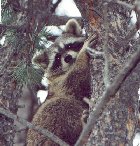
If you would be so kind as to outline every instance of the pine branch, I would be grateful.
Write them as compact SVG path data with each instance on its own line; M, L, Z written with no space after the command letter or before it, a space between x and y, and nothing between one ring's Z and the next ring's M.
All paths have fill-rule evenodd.
M0 24L0 28L9 29L19 29L20 27L21 26L12 25Z
M16 115L15 115L9 111L2 108L0 108L0 113L16 121L20 123L26 127L34 130L42 134L50 139L61 146L70 146L68 144L63 141L53 134L47 130L34 125L31 123L21 118Z
M131 72L140 61L140 46L137 50L137 52L133 54L129 62L125 64L125 66L120 73L116 78L112 84L108 87L106 89L102 96L102 97L99 102L95 107L89 116L89 120L85 126L78 140L75 145L75 146L79 146L83 145L85 138L86 140L88 136L91 132L93 128L95 123L97 120L101 115L106 107L107 103L109 102L111 98L116 97L114 96L115 94L119 89L126 78Z
M7 67L9 64L10 60L13 56L14 52L15 51L10 49L9 52L6 53L8 54L7 58L4 63L0 70L0 75L4 75L2 74L6 71L4 70L8 68Z

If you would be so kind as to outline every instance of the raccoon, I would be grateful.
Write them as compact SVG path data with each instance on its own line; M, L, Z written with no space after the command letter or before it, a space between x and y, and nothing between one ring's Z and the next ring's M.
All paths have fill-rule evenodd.
M91 37L87 40L82 34L82 30L78 22L74 19L70 19L66 24L66 29L61 36L56 39L54 43L48 48L33 58L33 63L41 67L44 71L44 76L48 79L49 83L49 94L45 102L40 106L38 110L35 114L32 121L33 124L39 126L48 130L71 146L73 146L77 140L81 132L83 127L81 119L83 111L88 109L88 105L84 102L83 97L90 97L91 92L90 83L90 71L89 60L90 58L86 51L86 48L91 46L95 39L95 37ZM59 146L55 143L34 130L29 129L27 135L27 146L33 146L37 145L46 146Z

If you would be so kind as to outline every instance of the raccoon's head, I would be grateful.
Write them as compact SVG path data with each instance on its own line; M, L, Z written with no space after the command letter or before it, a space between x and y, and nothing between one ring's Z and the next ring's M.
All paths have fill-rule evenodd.
M82 47L84 43L85 37L82 37L82 31L80 26L76 20L74 19L70 19L66 24L66 28L62 35L55 40L54 44L53 44L48 48L44 51L40 53L33 58L33 63L41 67L45 72L46 77L50 78L51 77L66 73L70 68L75 63L77 55Z

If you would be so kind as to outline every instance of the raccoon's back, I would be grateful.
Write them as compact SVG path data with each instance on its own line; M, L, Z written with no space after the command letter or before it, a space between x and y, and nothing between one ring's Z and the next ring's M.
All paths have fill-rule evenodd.
M53 133L61 139L69 144L71 145L69 146L73 146L77 140L81 132L82 128L81 118L82 114L83 111L86 107L84 103L73 98L67 98L61 97L63 98L54 98L46 101L38 110L33 119L32 123L48 130ZM33 146L38 143L39 143L43 146L58 146L58 145L45 138L44 140L44 136L39 134L39 133L34 131L30 129L28 132L27 137L27 146Z

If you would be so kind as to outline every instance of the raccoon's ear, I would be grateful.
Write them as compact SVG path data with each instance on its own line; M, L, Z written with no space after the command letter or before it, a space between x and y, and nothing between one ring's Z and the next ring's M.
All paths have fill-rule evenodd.
M65 32L67 33L71 33L77 36L80 36L82 34L82 30L81 27L77 21L78 20L72 19L71 19L66 23L66 27Z
M37 52L34 56L32 60L32 63L37 66L42 68L44 71L48 66L49 62L48 55L47 56L46 52Z

